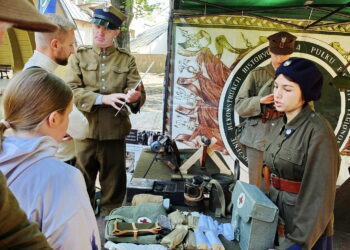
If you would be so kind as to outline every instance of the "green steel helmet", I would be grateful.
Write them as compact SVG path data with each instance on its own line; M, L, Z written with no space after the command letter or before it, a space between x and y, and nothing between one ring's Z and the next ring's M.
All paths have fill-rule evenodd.
M97 6L94 10L93 17L91 23L102 26L106 27L108 29L115 30L120 28L123 22L127 17L120 11L114 7L110 5L106 5L105 4Z

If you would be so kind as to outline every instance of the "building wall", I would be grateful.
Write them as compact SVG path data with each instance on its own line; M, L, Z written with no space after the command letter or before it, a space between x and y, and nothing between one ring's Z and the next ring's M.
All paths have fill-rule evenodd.
M154 62L154 64L149 72L150 73L155 73L160 74L165 72L165 67L166 55L160 54L140 54L134 53L132 54L135 58L136 64L139 71L140 72L145 72L148 68L151 63Z
M92 45L92 24L90 23L77 20L75 20L77 27L78 31L79 29L80 36L82 40L82 44L87 45Z
M162 54L166 55L167 53L167 33L164 33L149 44L145 46L133 48L133 46L131 43L131 47L132 53L149 54Z
M12 65L10 66L15 72L22 70L23 66L32 55L35 48L34 33L17 29L9 29L5 36L4 43L0 47L0 64ZM57 14L64 16L64 12L59 4L57 4ZM38 0L29 0L37 8L38 4Z

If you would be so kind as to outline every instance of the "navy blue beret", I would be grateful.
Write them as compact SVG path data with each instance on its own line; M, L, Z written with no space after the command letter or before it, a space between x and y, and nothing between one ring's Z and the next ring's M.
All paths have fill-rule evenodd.
M318 100L321 96L322 86L323 82L323 78L322 74L315 64L311 61L307 59L301 58L290 58L282 63L277 69L275 73L276 77L281 74L285 75L300 85L300 87L306 102Z

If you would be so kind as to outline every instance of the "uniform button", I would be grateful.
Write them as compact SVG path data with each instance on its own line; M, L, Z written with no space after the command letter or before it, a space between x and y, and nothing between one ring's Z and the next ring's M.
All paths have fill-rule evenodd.
M104 62L103 64L101 64L102 67L106 67L105 66Z
M86 107L86 104L84 104L80 105L84 108Z
M107 56L103 56L103 59L106 59Z
M105 72L105 70L102 70L102 74L106 73Z
M106 90L107 89L106 86L102 86L102 90Z
M103 82L105 82L105 79L103 78L100 80Z

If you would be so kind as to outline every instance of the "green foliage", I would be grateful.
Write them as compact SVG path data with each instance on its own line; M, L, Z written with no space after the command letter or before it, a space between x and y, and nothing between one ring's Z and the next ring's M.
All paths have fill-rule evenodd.
M151 18L153 11L157 10L161 10L161 3L150 4L149 1L151 0L111 0L111 4L121 10L124 14L128 16L128 21L123 22L121 29L120 27L121 32L117 38L116 41L119 47L129 49L130 45L129 26L131 21L134 17L138 17L136 18L142 17Z
M160 3L150 4L148 0L135 0L134 5L134 13L135 17L139 18L140 17L144 17L151 16L154 10L161 10L161 5Z

